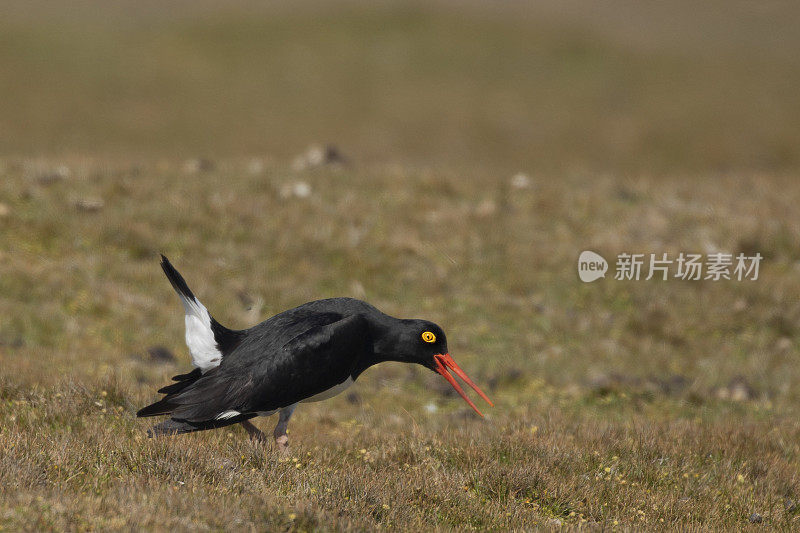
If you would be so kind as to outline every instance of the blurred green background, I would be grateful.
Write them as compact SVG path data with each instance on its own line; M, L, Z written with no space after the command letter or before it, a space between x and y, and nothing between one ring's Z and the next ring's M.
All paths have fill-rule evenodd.
M627 0L596 2L548 0L540 2L308 2L272 3L236 0L222 3L206 1L4 2L0 29L0 154L51 153L235 156L257 154L290 157L311 142L335 143L359 161L397 161L499 170L549 170L575 167L614 171L674 172L796 168L800 160L800 31L800 8L792 1L639 2Z

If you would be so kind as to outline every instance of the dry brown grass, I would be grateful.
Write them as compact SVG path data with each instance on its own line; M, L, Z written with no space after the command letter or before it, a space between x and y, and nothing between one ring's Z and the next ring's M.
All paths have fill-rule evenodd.
M796 531L800 522L800 368L797 359L800 324L800 213L797 32L795 4L711 1L700 7L676 0L643 9L637 2L547 2L490 13L476 5L456 13L447 1L428 7L406 5L266 7L242 0L220 6L210 2L162 4L135 2L9 3L0 22L0 414L0 528L11 530L505 530L509 529L736 530L752 526ZM433 373L393 363L370 369L346 395L299 408L291 424L292 455L251 444L240 427L155 441L144 438L148 423L134 417L171 375L188 369L180 305L157 265L159 251L170 257L218 320L239 328L310 299L347 295L366 299L393 315L433 319L447 330L452 354L498 405L481 421ZM576 259L587 248L613 259L619 252L760 252L765 258L757 282L579 282ZM313 141L335 141L352 162L343 168L292 169L292 157ZM155 361L146 352L153 346L166 346L176 360ZM512 188L511 176L522 169L530 175L530 188ZM292 194L298 181L309 185L310 196ZM208 164L186 164L184 157L210 156Z
M637 528L739 528L756 512L771 526L793 530L799 517L786 500L797 500L800 432L796 344L798 287L790 283L800 229L799 186L792 180L751 174L709 181L534 176L532 189L511 191L507 180L388 168L294 171L276 165L252 175L247 161L220 161L212 171L186 174L178 162L133 167L117 161L6 161L0 194L10 210L3 223L0 316L3 361L0 454L3 525L12 529L74 528L395 529L498 529L561 525ZM293 449L289 460L250 443L240 428L153 441L143 437L147 422L134 419L135 410L154 398L154 388L187 366L180 308L157 266L157 251L169 253L209 308L226 324L242 327L255 317L247 302L266 301L259 318L315 297L358 295L399 316L426 316L446 326L455 356L498 403L479 421L429 372L388 364L368 371L352 394L300 409L291 425ZM589 247L609 256L623 250L700 250L707 245L726 250L757 249L767 256L757 282L579 282L574 271L578 252ZM143 353L158 343L180 354L176 362L156 363ZM309 198L281 198L284 184L305 180L313 190ZM42 172L64 162L72 171L68 179L41 184ZM99 211L81 210L76 200L102 199Z

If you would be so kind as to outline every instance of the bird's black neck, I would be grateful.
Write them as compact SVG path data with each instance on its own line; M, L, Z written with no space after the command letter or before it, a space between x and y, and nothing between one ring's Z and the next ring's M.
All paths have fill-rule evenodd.
M398 331L403 331L397 328L397 323L403 321L393 317L381 314L383 316L369 316L368 320L371 338L366 349L360 358L352 374L354 380L368 368L374 365L382 362L395 361L404 362L405 359L402 354L396 353L396 348L398 345Z

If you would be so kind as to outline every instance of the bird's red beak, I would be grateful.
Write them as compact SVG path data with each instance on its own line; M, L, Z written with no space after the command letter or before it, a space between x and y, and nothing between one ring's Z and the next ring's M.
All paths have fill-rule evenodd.
M460 378L480 395L490 406L494 406L492 402L478 386L474 384L470 378L466 374L455 362L449 354L450 353L438 354L434 355L434 360L436 364L435 371L443 376L453 387L460 396L483 418L483 414L467 396L456 380L449 374L448 369L452 370Z

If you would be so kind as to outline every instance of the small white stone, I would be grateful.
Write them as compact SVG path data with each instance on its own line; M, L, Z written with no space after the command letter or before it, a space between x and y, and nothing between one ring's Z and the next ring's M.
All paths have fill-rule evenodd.
M350 285L350 291L353 297L357 298L362 299L366 297L366 292L364 287L362 283L357 280L353 280Z
M497 205L493 200L489 199L485 199L478 204L475 209L475 213L478 217L485 218L494 215L497 210Z
M530 188L532 184L532 179L526 174L521 172L516 174L511 178L510 183L511 187L515 189L526 189Z
M438 408L436 404L432 403L428 403L425 407L425 409L428 413L432 414L437 412Z
M308 198L311 194L311 188L309 184L303 181L299 181L294 183L292 188L294 196L301 198Z
M312 145L307 151L305 157L309 167L315 167L320 166L325 163L325 151L323 147L319 145Z
M71 176L71 172L69 168L64 165L60 165L62 166L57 167L54 173L62 179L67 179Z
M776 347L779 351L784 352L789 351L792 347L793 344L791 338L787 337L782 337L777 340ZM2 212L0 210L0 216L2 216Z
M282 199L288 199L294 197L303 199L309 197L312 192L311 186L307 182L301 181L296 181L282 184L279 190L279 194Z
M88 198L84 199L81 199L76 202L75 203L76 208L81 211L88 212L96 212L101 210L104 206L104 201L99 198Z

